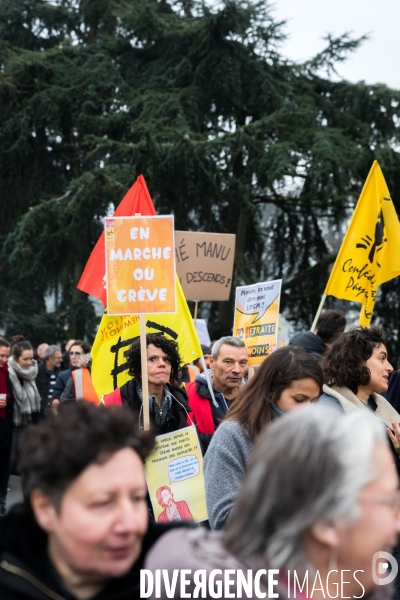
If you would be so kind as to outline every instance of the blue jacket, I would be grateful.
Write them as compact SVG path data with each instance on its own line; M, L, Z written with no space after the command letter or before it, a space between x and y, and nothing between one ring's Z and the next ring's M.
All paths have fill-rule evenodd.
M54 387L52 396L52 400L56 399L60 399L61 395L65 388L69 379L70 379L72 370L74 370L78 367L73 367L66 370L60 372L58 376Z

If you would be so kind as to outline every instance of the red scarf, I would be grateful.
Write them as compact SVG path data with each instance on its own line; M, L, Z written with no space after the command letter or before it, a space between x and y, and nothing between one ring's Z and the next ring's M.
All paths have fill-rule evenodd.
M7 402L9 401L8 386L8 380L7 376L8 370L8 365L7 362L4 366L0 367L0 393L3 394L7 394ZM6 408L4 407L0 407L0 419L5 419L6 417Z

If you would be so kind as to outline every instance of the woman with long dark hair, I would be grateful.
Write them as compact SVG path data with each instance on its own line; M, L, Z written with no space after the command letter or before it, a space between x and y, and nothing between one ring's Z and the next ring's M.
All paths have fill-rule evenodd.
M317 361L302 348L294 346L279 349L266 358L254 375L240 390L225 419L216 432L205 456L204 467L207 505L209 520L212 529L225 529L235 498L242 484L245 468L256 438L273 419L300 406L306 405L320 396L322 385L322 370Z

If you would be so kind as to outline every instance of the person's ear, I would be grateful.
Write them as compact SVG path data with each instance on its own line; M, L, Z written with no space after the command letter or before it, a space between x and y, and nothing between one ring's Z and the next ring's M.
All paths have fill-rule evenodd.
M214 370L214 359L211 354L209 360L209 362L210 368L213 372Z
M42 529L48 533L52 532L54 530L57 517L57 512L51 500L39 489L32 490L30 497L30 503L37 522Z
M339 529L337 525L332 523L323 523L317 522L311 526L310 531L313 538L321 544L331 549L337 549L339 545L340 538L339 533Z

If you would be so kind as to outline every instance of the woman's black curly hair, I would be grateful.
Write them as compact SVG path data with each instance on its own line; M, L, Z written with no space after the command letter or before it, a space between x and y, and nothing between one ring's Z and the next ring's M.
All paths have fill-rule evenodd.
M146 344L147 348L151 344L160 349L163 350L170 360L171 368L171 373L170 378L171 384L179 386L179 380L178 380L180 368L181 360L178 349L178 344L174 341L161 334L146 334ZM128 350L123 354L127 360L128 373L136 379L141 380L141 360L140 337L134 341Z
M324 383L331 385L348 387L354 394L357 394L358 387L368 385L371 375L369 370L365 363L372 355L373 349L382 344L386 345L386 339L383 329L373 326L369 328L356 327L341 335L332 345L327 351L324 357L322 366L324 375Z

